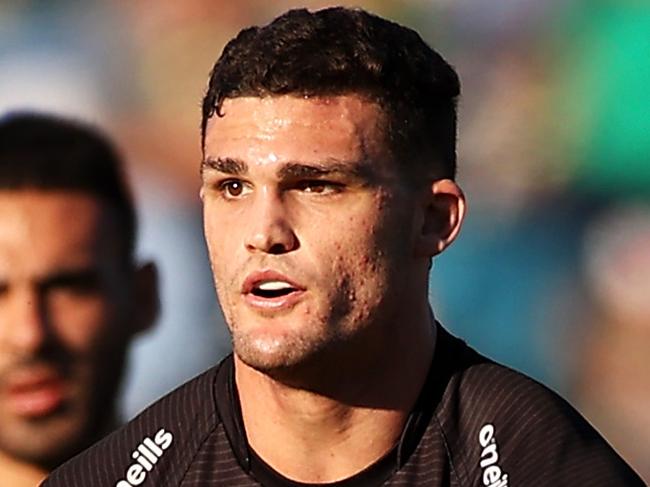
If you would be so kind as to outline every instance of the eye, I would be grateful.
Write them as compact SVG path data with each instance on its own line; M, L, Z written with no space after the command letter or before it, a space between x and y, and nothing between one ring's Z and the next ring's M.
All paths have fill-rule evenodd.
M306 180L301 182L297 185L297 189L304 192L318 194L327 194L340 192L342 188L341 184L323 180Z
M221 182L218 187L221 192L226 199L235 199L239 198L244 195L248 192L248 188L244 182L240 180L231 179Z
M102 281L101 276L97 270L80 270L78 271L65 272L45 280L41 285L43 291L47 291L61 293L66 293L76 295L90 295L101 291L102 287Z

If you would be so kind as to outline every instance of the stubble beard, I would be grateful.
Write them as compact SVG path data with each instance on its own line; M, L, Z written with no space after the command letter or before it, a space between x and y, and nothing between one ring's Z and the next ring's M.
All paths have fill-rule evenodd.
M234 353L246 365L260 372L275 378L286 379L308 375L308 371L318 369L327 362L329 357L349 341L350 326L346 326L351 317L353 302L350 298L354 294L347 291L350 282L344 280L342 286L344 292L338 294L326 312L310 313L305 316L291 316L296 309L286 315L288 320L305 320L280 334L267 334L255 329L246 330L244 326L240 326L239 318L226 314L225 318L228 324Z
M272 319L281 324L280 315L256 316L241 312L240 295L231 291L239 288L215 278L215 285L226 323L229 329L233 350L239 360L249 367L278 381L302 388L310 388L340 374L340 370L356 366L363 355L376 354L378 347L386 346L384 320L393 313L387 313L386 304L392 300L388 288L387 268L380 253L372 256L356 274L351 274L345 262L336 266L336 284L319 285L318 279L305 277L304 282L310 282L310 290L329 289L326 294L310 296L311 303L320 303L320 309L312 308L310 312L298 307L285 314L287 320L304 320L285 327L282 333L268 333L244 320ZM370 279L373 285L369 286L359 281L359 275L383 277L379 279Z
M272 377L279 377L298 372L309 364L317 362L326 356L327 352L345 341L345 337L334 325L330 327L330 320L324 319L312 318L295 329L288 330L280 335L268 335L255 330L242 330L236 321L230 321L231 338L234 352L243 363L256 370Z

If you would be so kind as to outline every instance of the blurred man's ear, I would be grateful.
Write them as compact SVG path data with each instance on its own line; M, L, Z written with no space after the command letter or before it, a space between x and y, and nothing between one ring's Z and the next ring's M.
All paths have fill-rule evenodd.
M158 317L160 310L160 304L157 267L153 262L149 261L142 264L135 270L134 279L133 295L134 303L133 308L134 318L133 334L138 333L148 329L153 325Z
M464 218L466 206L465 198L461 189L453 180L447 179L433 181L423 194L421 202L422 216L416 246L416 256L421 257L432 257L442 252L453 242L460 230Z

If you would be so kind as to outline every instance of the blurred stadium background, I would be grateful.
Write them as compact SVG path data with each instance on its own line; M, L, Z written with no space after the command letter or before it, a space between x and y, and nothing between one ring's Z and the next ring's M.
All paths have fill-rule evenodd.
M431 277L431 299L441 322L481 351L531 375L567 396L650 482L650 134L650 4L645 0L451 0L361 1L340 3L362 7L415 28L459 70L464 94L460 104L459 179L468 194L470 213L460 240L436 262ZM155 398L217 361L230 347L214 295L201 230L198 182L200 102L209 71L226 41L245 25L265 23L291 6L322 7L328 2L189 0L117 0L91 1L0 0L0 112L21 108L55 111L96 123L114 137L127 158L141 216L140 254L157 260L161 266L163 315L156 330L137 341L122 404L125 417L130 417Z

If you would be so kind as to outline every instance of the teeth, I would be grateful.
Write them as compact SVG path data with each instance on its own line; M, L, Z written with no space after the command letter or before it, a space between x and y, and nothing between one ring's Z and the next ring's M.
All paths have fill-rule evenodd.
M257 286L259 290L266 291L275 291L287 289L291 289L292 287L291 285L283 281L267 281L262 283Z

